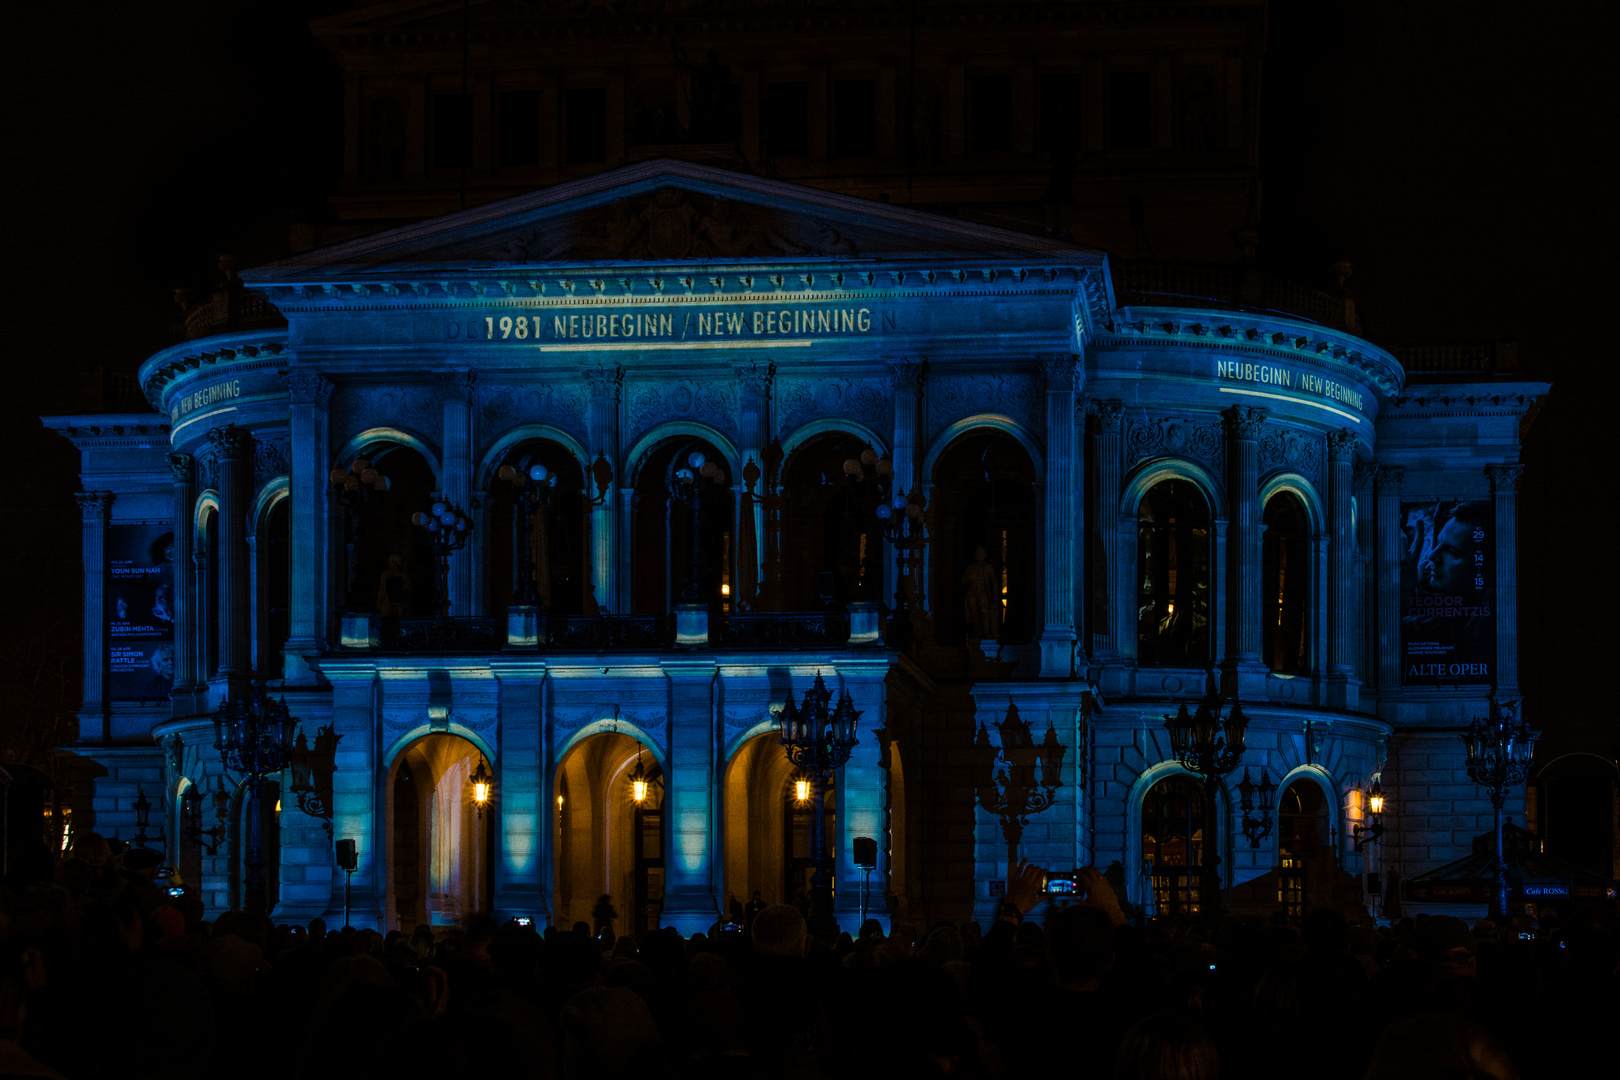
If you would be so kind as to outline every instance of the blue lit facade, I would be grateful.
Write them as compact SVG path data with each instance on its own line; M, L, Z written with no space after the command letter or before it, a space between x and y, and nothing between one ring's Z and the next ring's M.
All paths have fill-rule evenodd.
M356 923L387 928L457 920L476 910L573 923L604 893L687 933L710 927L734 896L790 899L803 850L773 713L821 674L863 710L859 744L835 783L836 911L846 930L858 919L857 835L879 840L871 903L917 923L991 913L1006 854L996 819L974 807L973 742L1014 706L1039 738L1050 725L1067 751L1057 801L1025 829L1022 854L1052 869L1115 864L1130 900L1151 909L1191 903L1188 856L1214 842L1233 898L1276 907L1267 890L1307 859L1334 864L1340 884L1370 872L1413 874L1456 858L1490 822L1490 808L1466 780L1455 730L1484 709L1487 690L1517 698L1514 532L1520 429L1546 385L1512 381L1411 384L1394 356L1326 320L1199 301L1197 288L1165 285L1158 304L1122 303L1104 251L702 166L655 160L306 254L243 276L287 326L186 341L148 359L140 379L159 415L51 419L83 452L87 677L77 753L101 764L89 828L129 837L137 786L165 807L169 855L216 912L239 902L242 794L221 777L209 712L250 678L266 678L306 726L339 734L331 832L357 841ZM1242 834L1233 773L1211 823L1177 805L1163 715L1204 695L1209 671L1251 718L1245 766L1279 786L1277 828L1254 846ZM264 806L278 919L339 913L344 886L323 821L300 810L284 777L278 812ZM172 532L172 688L158 646L121 644L125 566L108 552ZM900 568L841 468L865 448L893 464L893 490L922 503L928 542ZM473 538L448 563L449 621L437 620L438 574L407 519L438 499L467 511ZM1481 517L1462 598L1402 582L1403 564L1435 579L1451 532ZM523 528L501 469L541 463L559 478L549 507ZM671 475L694 449L717 464L696 523L669 493ZM1375 774L1390 802L1381 844L1354 849ZM482 759L496 775L493 803L478 815L459 796L466 773ZM624 794L635 762L656 776L653 799L638 810ZM181 808L194 787L219 837L199 840ZM1432 634L1418 598L1463 621ZM884 623L897 591L909 600L904 627ZM369 465L388 485L350 484ZM539 604L522 603L526 562Z

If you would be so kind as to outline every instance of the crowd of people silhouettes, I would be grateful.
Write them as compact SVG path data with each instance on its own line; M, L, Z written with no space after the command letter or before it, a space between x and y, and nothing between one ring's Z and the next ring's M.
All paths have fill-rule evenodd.
M670 929L615 937L611 898L598 900L591 924L544 928L477 916L461 927L418 927L410 933L284 925L234 910L207 921L200 899L159 887L156 853L123 848L92 833L80 836L66 859L13 858L0 911L0 1076L111 1078L191 1076L338 1078L753 1078L885 1077L1060 1078L1366 1077L1375 1080L1578 1076L1605 1067L1608 1025L1619 1012L1620 941L1613 902L1516 917L1504 925L1431 916L1380 927L1319 909L1298 920L1135 920L1096 870L1081 870L1075 898L1045 898L1040 868L1020 865L994 922L916 926L868 920L857 933L809 932L801 909L752 896L741 927L719 915L711 932L684 939Z

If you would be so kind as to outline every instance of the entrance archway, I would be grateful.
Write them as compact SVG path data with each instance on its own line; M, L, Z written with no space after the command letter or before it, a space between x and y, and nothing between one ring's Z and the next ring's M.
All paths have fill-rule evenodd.
M656 756L638 740L620 732L604 732L586 737L566 752L555 773L554 880L553 912L556 923L565 928L581 921L597 928L592 913L599 897L607 894L618 916L611 924L616 933L640 934L657 928L663 904L665 827L663 810L664 780ZM645 798L636 802L633 779L638 762L646 783Z
M798 799L798 770L789 762L774 731L766 731L740 745L727 767L724 786L725 828L725 890L746 902L757 889L766 903L793 903L801 889L808 893L812 864L811 832L813 799ZM825 794L824 807L829 854L835 854L838 841L836 810L836 785Z
M474 915L491 908L493 809L487 806L481 815L473 799L471 775L485 758L473 743L457 735L436 732L415 741L398 754L391 768L387 787L390 851L386 901L390 926L408 932L420 925L461 925Z

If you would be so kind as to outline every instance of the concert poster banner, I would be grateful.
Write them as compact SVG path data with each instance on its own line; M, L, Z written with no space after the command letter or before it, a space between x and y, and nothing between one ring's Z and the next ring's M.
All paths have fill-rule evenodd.
M1492 683L1496 654L1493 506L1488 501L1438 500L1400 504L1403 539L1400 580L1402 680L1405 685L1422 686Z
M111 700L163 700L169 697L175 674L174 628L174 542L172 526L162 523L111 525L107 534L107 601L110 666L108 696Z

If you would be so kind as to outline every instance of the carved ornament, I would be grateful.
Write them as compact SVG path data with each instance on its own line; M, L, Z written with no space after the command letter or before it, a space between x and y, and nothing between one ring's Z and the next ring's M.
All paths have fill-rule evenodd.
M790 433L809 421L817 419L846 419L858 422L877 432L887 431L892 423L892 404L889 385L881 378L821 377L782 377L777 384L777 414L781 418L778 427L783 434Z
M83 520L87 522L105 522L108 511L114 500L114 494L108 491L76 492L74 497L80 509Z
M253 440L250 432L233 424L228 424L207 431L207 437L216 457L221 461L242 460L249 454Z
M928 410L931 431L936 433L955 421L980 413L994 413L1007 416L1029 427L1033 427L1034 409L1033 376L1018 374L936 374L931 377Z
M1517 491L1523 471L1524 465L1515 463L1487 465L1484 471L1489 480L1494 493L1511 493Z
M1315 482L1320 482L1322 443L1315 437L1301 432L1285 429L1274 429L1267 432L1261 440L1259 450L1259 468L1262 475L1272 471L1282 470L1296 472Z
M1076 379L1078 371L1078 358L1071 354L1061 354L1039 358L1038 364L1048 392L1073 391L1076 387Z
M197 476L197 463L195 458L190 454L175 452L166 456L174 480L176 484L186 485L195 484Z
M1129 417L1126 425L1125 446L1125 460L1127 468L1147 458L1162 456L1198 459L1218 475L1222 472L1221 462L1224 445L1221 424L1212 420L1198 420L1182 417L1141 418Z
M288 390L290 403L296 405L313 405L323 408L327 408L333 388L332 382L319 373L304 371L289 371L281 372L281 377Z
M1259 437L1270 411L1263 407L1233 406L1223 412L1227 434L1232 438L1238 440L1253 440Z
M1327 433L1328 454L1331 461L1347 461L1351 459L1357 444L1358 438L1356 433L1347 428Z

